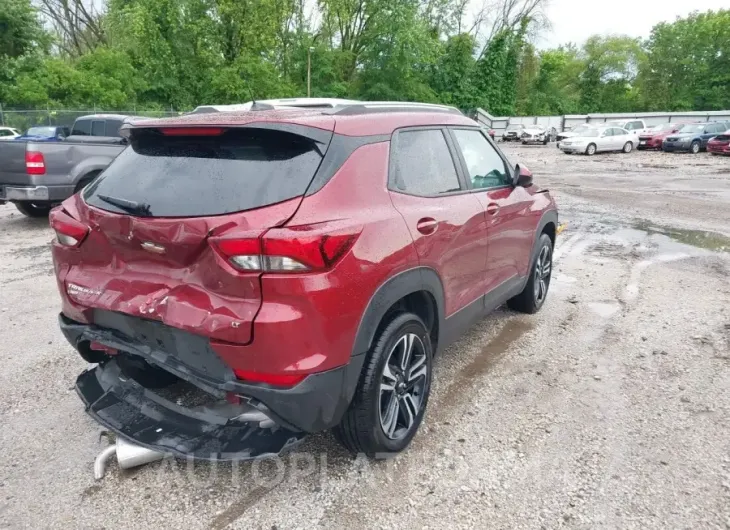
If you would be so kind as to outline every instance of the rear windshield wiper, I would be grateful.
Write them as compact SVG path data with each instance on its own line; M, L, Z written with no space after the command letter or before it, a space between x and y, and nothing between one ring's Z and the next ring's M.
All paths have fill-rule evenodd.
M99 194L97 197L101 200L109 204L113 205L130 213L145 216L151 216L150 205L145 203L141 203L134 201Z

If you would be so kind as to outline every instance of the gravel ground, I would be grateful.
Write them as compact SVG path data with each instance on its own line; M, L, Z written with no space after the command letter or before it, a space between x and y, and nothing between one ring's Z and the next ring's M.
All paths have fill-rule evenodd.
M76 375L86 366L57 330L58 299L49 252L51 233L44 221L25 219L9 205L0 206L0 308L6 329L0 351L0 527L25 528L369 528L714 528L730 528L730 158L653 153L614 154L589 157L565 156L552 146L506 146L509 156L529 166L539 184L553 189L568 227L557 243L555 273L548 301L539 315L527 316L501 310L480 323L436 361L435 381L425 424L408 451L394 460L376 463L345 454L328 433L311 437L295 451L277 460L220 466L168 460L125 472L112 465L103 481L93 482L92 461L101 448L96 424L86 416L72 388Z

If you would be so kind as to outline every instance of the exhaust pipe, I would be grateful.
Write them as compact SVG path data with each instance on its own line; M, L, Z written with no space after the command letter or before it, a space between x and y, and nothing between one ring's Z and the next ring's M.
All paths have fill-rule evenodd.
M122 469L127 469L139 466L156 461L160 460L164 457L164 453L145 448L131 443L122 438L117 438L116 443L105 448L96 458L94 464L94 476L95 480L99 480L103 478L106 470L106 464L111 455L116 453L118 465Z

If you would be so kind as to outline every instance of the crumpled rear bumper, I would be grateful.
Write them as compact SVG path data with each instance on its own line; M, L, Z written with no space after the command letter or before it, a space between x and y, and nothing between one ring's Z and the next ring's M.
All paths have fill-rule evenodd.
M294 432L302 431L308 433L321 431L336 426L349 405L358 382L365 355L353 356L347 365L327 371L311 374L292 388L281 388L244 382L236 379L232 371L211 351L207 339L156 322L146 321L118 313L95 311L98 324L86 324L73 321L62 314L58 317L60 326L66 338L89 363L105 362L105 356L88 350L89 341L93 341L140 358L221 399L225 399L226 394L234 394L263 412L281 427ZM104 417L90 410L91 414L104 424ZM93 396L86 398L82 397L88 405L94 402ZM78 382L86 381L90 377L82 373ZM106 386L120 387L108 381ZM144 441L133 439L144 446Z
M243 460L275 455L299 442L307 434L300 432L294 432L275 424L245 405L222 403L189 408L176 404L145 388L132 379L126 378L114 359L82 373L77 379L76 390L86 406L86 411L97 421L117 434L147 448L184 457L208 460Z

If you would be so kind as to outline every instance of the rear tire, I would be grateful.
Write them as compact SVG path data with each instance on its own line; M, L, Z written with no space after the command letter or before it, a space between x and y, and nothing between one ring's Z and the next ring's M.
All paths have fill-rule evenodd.
M353 399L339 424L333 430L336 439L352 453L363 453L372 458L384 458L403 451L410 443L423 420L430 391L433 352L428 330L421 319L412 313L401 313L393 318L380 335L369 352Z
M628 142L624 145L623 149L623 153L624 153L628 154L632 152L633 148L633 144L632 142Z
M50 203L36 203L24 201L15 203L16 208L24 215L31 218L40 218L47 217L52 207Z
M528 280L522 292L508 301L507 304L513 310L529 314L533 314L540 310L547 296L551 279L553 247L552 241L548 235L543 233L538 241L537 254L530 270Z

